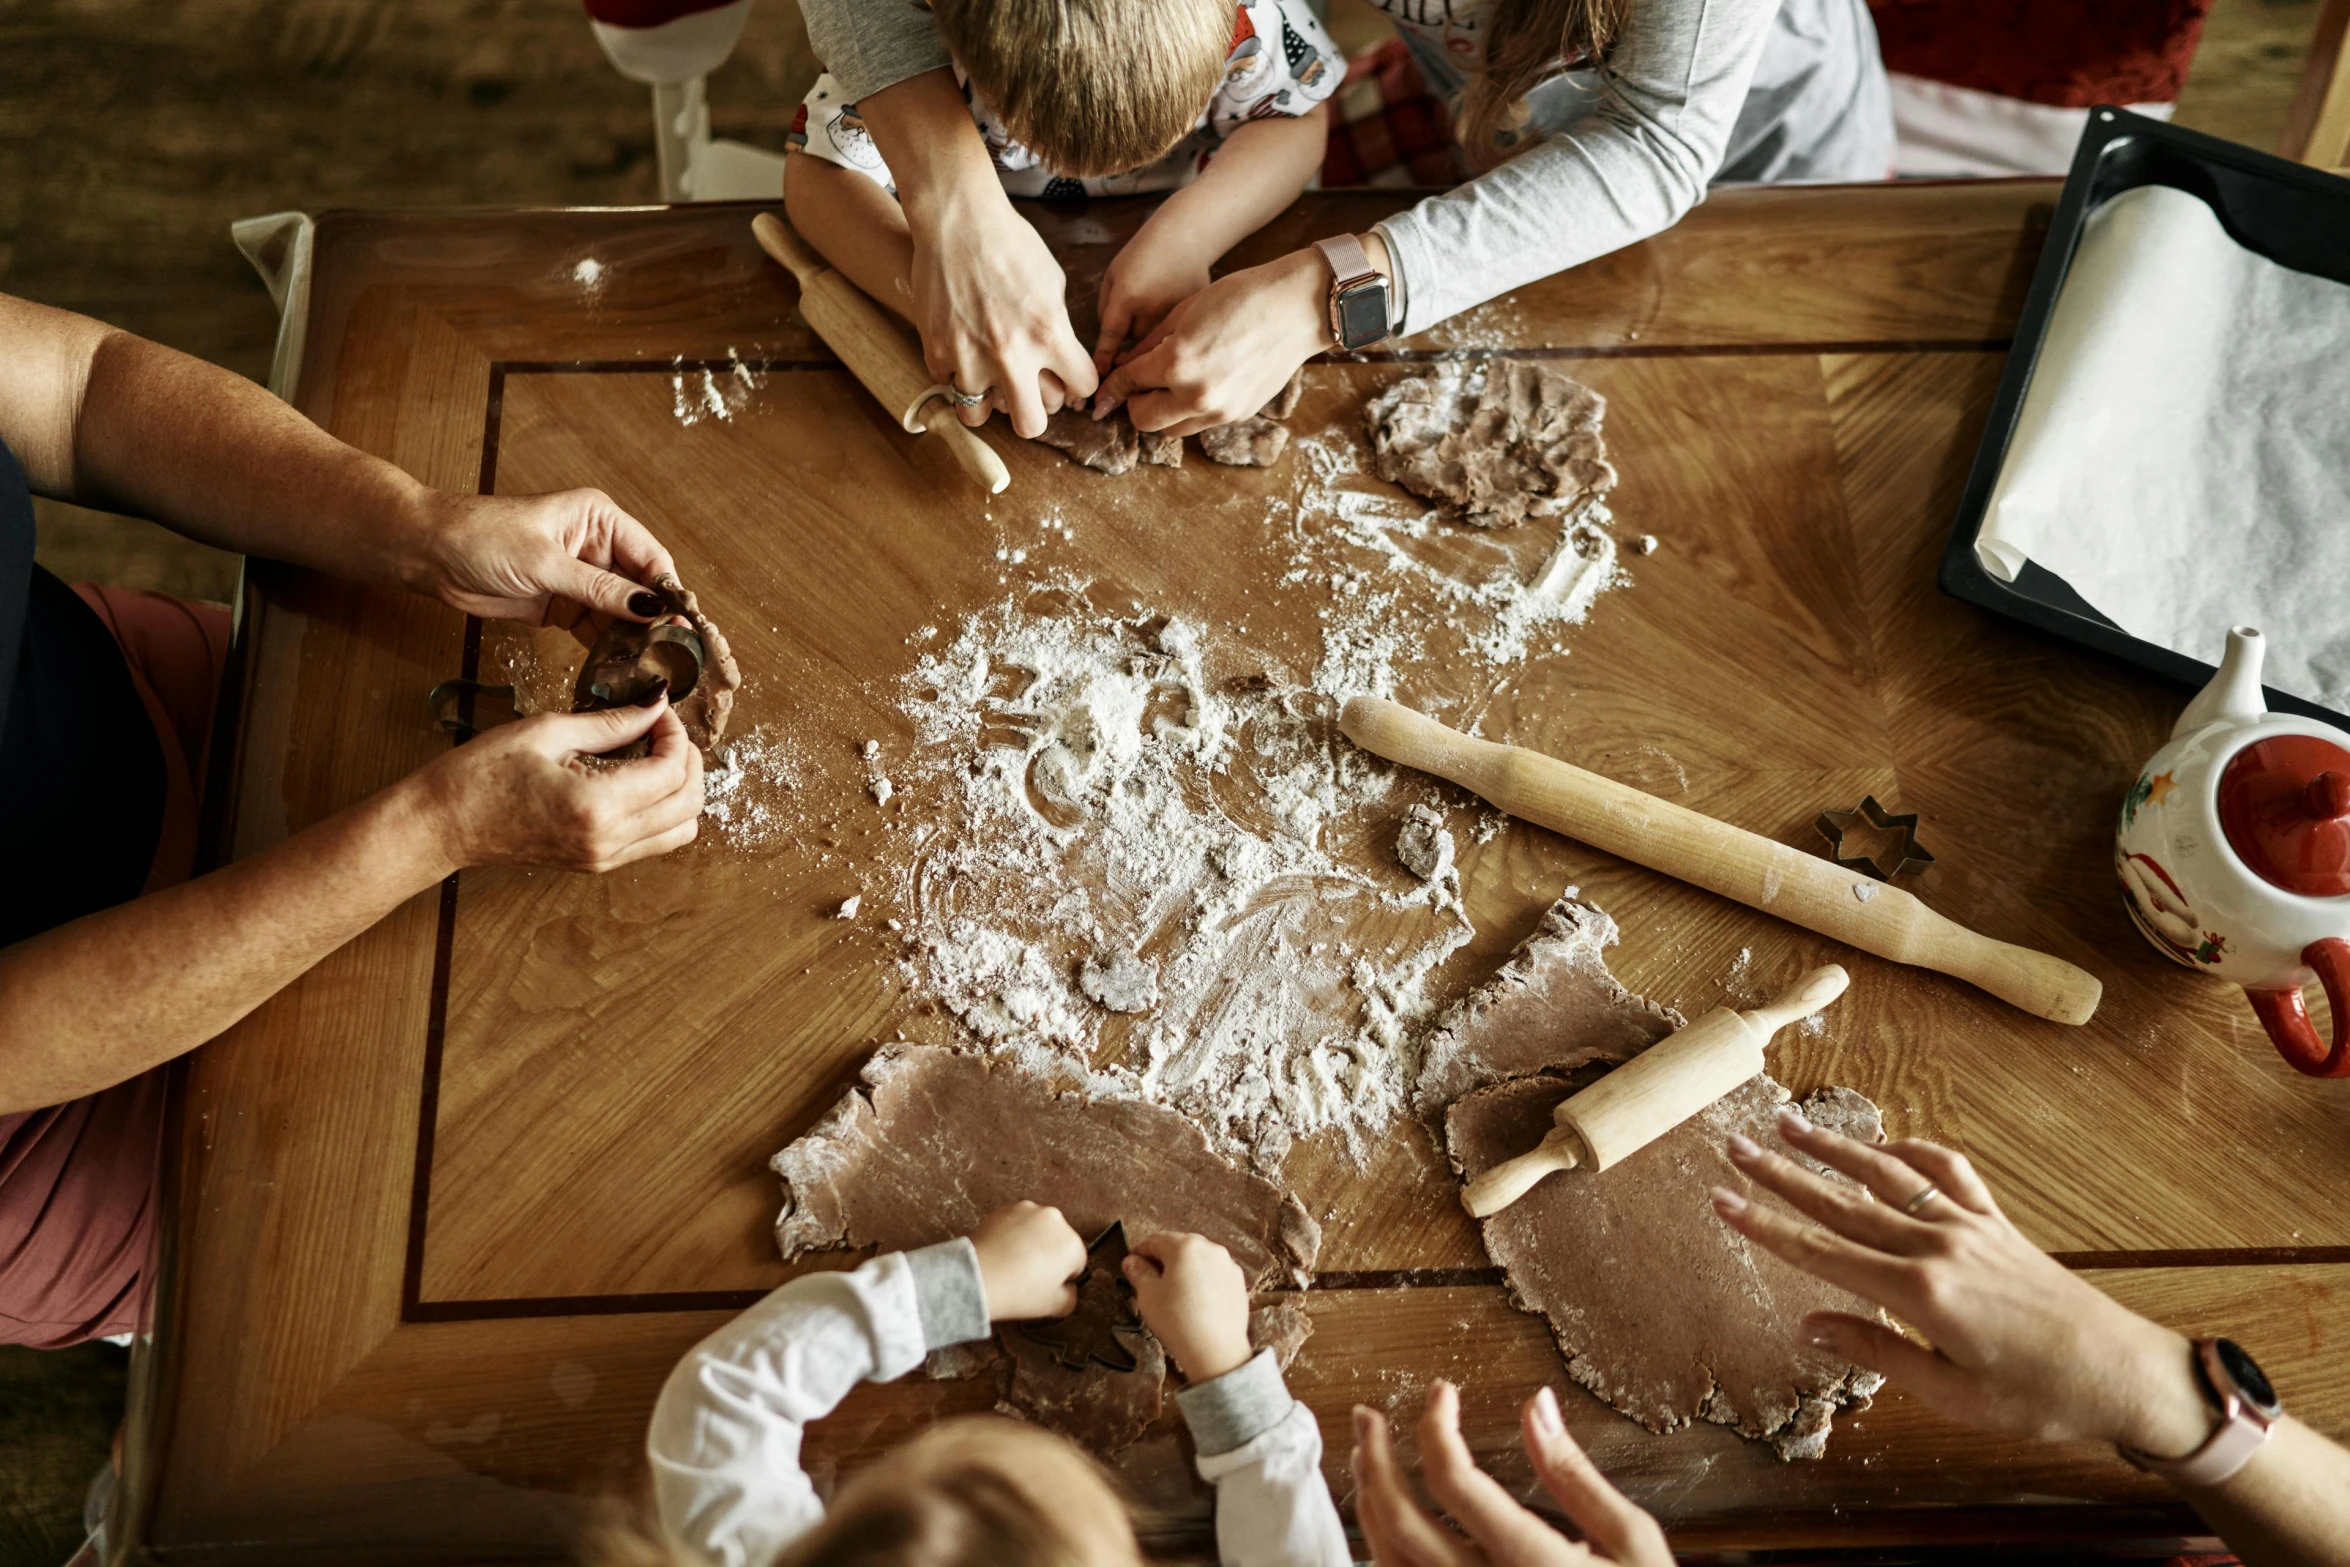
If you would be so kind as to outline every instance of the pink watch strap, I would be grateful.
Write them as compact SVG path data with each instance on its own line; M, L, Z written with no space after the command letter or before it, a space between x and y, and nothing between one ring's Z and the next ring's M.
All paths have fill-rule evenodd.
M2220 1424L2200 1447L2176 1459L2161 1459L2127 1447L2120 1448L2121 1455L2134 1466L2183 1487L2210 1488L2234 1478L2273 1434L2274 1418L2253 1408L2230 1382L2211 1349L2214 1340L2198 1340L2194 1348L2208 1386L2221 1399Z

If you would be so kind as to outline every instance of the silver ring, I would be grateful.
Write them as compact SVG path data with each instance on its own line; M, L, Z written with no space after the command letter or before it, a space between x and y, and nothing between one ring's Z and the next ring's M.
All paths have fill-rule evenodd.
M988 403L992 395L992 389L983 389L974 393L967 393L958 388L949 388L949 394L958 407L969 408L980 407Z
M1940 1189L1937 1185L1930 1183L1904 1203L1901 1210L1906 1216L1915 1217L1932 1201L1942 1195Z

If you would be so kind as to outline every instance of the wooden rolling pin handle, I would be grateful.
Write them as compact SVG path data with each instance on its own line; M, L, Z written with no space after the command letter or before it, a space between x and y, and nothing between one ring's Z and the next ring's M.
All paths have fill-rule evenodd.
M769 256L787 267L803 287L829 268L821 256L808 246L784 223L771 213L762 212L754 216L751 224L755 239Z
M1570 1126L1558 1125L1533 1150L1488 1169L1467 1183L1462 1191L1463 1204L1472 1217L1483 1219L1515 1203L1550 1173L1574 1169L1584 1162L1581 1140Z
M2051 955L1987 938L1938 914L1909 893L1834 866L1827 861L1535 751L1467 736L1397 703L1360 695L1347 701L1339 719L1341 731L1370 752L1468 787L1503 811L1889 960L1949 973L2039 1017L2076 1026L2089 1020L2101 997L2101 982L2084 970Z
M953 406L941 399L932 401L921 412L921 425L942 440L961 466L992 495L1003 493L1011 481L1008 469L999 454L970 427L962 423Z
M1826 1008L1846 991L1850 983L1849 973L1840 965L1826 964L1808 971L1789 989L1762 1007L1742 1010L1741 1015L1765 1040L1787 1026L1809 1017Z

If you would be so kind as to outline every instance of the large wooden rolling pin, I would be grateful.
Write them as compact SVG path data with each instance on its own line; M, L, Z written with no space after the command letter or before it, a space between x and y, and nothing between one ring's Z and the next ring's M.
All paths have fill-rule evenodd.
M1394 702L1359 695L1345 703L1339 726L1351 740L1383 758L1435 774L1471 790L1503 811L1895 962L1924 967L1964 980L2034 1015L2066 1024L2085 1024L2099 1004L2101 981L2053 955L1990 939L1936 913L1906 891L1537 752L1469 737Z
M1665 1134L1764 1070L1764 1048L1779 1029L1820 1011L1845 991L1850 979L1841 966L1827 965L1814 969L1765 1007L1747 1011L1717 1007L1553 1108L1554 1128L1535 1149L1483 1172L1464 1187L1463 1203L1472 1215L1481 1219L1511 1205L1548 1174L1582 1166L1602 1171Z
M910 433L939 435L960 464L993 495L1008 488L1009 472L999 455L959 418L946 389L932 380L918 350L888 312L815 253L772 213L759 213L752 221L753 234L763 250L797 277L801 292L800 312L855 376Z

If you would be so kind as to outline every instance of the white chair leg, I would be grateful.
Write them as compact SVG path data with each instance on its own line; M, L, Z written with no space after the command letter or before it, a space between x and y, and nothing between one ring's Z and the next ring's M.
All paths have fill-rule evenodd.
M658 169L663 200L677 203L694 199L693 170L697 149L707 146L710 139L705 77L696 76L679 85L656 85L652 87Z

